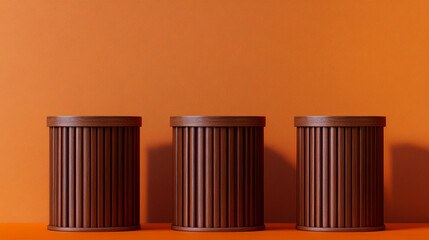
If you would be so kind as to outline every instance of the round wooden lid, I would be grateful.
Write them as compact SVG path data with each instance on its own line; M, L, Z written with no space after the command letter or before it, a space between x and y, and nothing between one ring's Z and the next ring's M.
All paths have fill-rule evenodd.
M47 116L47 126L52 127L130 127L134 126L136 127L140 127L142 123L141 117L135 116Z
M170 119L170 126L175 127L242 127L248 127L265 126L265 116L171 116Z
M383 127L386 126L386 116L296 116L294 119L294 123L295 127L364 127L379 126Z

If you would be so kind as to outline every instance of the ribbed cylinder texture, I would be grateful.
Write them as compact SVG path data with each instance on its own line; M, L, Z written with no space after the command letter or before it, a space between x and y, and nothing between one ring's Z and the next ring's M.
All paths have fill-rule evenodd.
M264 228L264 214L263 207L264 203L263 174L263 127L173 127L173 141L175 166L174 183L175 196L173 229L195 231L233 231L256 230Z
M50 127L50 206L49 229L53 230L76 231L101 231L138 229L140 220L139 213L139 168L139 138L140 131L139 127Z
M297 228L307 230L338 231L359 231L384 229L383 210L383 127L297 127L297 134Z

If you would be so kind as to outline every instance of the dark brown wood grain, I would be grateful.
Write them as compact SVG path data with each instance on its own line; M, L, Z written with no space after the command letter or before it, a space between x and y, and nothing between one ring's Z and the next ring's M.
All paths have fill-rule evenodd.
M294 123L295 127L354 127L377 126L382 127L386 125L386 116L296 116L294 119Z
M197 224L198 227L204 227L205 213L205 201L204 197L205 193L204 188L204 181L205 177L204 172L205 159L204 144L204 140L205 138L204 133L205 129L201 127L200 126L197 130L197 172L196 176L197 180Z
M213 128L207 127L209 128L205 128L205 150L206 148L205 155L205 191L205 228L209 228L213 227ZM175 155L180 159L182 154L181 143L176 145L178 150ZM180 204L176 204L179 216L182 214ZM178 174L182 166L182 162L180 160L177 165L178 169ZM179 132L181 128L176 128ZM179 178L182 176L179 173L178 177ZM181 197L180 195L176 196L180 199ZM178 222L178 225L181 225L181 222Z
M175 162L175 192L174 217L172 229L186 231L241 231L260 230L264 229L263 210L263 127L257 124L253 126L240 126L245 120L241 118L240 122L233 121L226 124L211 126L212 120L208 118L206 123L200 122L201 126L194 126L194 123L189 123L190 126L175 126L178 120L172 118L173 132L173 158Z
M140 127L142 122L141 117L135 116L48 116L47 119L47 126L50 127L129 127L133 126Z
M237 176L237 188L236 186L237 192L237 206L241 207L237 207L237 226L239 227L243 227L244 225L244 208L242 207L241 206L244 206L244 188L241 186L244 186L244 155L243 151L237 151ZM236 137L237 135L237 141L236 143L237 149L243 149L244 143L244 128L242 127L238 127Z
M383 212L383 126L367 126L368 121L361 127L343 122L336 126L319 126L319 122L315 122L317 126L298 126L297 131L297 187L298 197L297 206L298 210L297 229L313 231L372 231L384 229Z
M329 202L330 217L329 215L330 223L330 227L337 227L338 221L338 217L337 213L338 211L337 207L338 193L337 185L338 179L338 173L337 169L338 167L337 160L338 156L337 151L337 128L330 128L329 136L329 153L330 151L329 158L329 171L333 174L329 174L330 183L329 186L329 191L330 195Z
M246 127L244 126L252 127L261 126L261 127L265 126L265 117L261 116L171 116L170 119L170 126L175 127L237 127L241 126Z
M304 141L303 140L304 144L300 147L303 147L302 151L298 151L297 154L298 158L297 161L305 160L304 166L304 168L305 168L303 177L309 182L310 174L310 156L309 152L310 146L310 129L305 127L304 131L304 135L301 135ZM309 226L310 224L310 188L309 184L301 184L304 185L304 211L305 211L303 220L305 225ZM301 159L298 155L299 154L303 154ZM300 219L298 218L299 214L297 216L297 221L298 223ZM297 182L299 185L299 179L298 177ZM299 201L299 199L296 200Z
M50 217L48 229L60 231L111 231L132 230L140 228L139 218L139 133L140 129L138 125L129 127L90 127L83 123L83 126L50 126Z

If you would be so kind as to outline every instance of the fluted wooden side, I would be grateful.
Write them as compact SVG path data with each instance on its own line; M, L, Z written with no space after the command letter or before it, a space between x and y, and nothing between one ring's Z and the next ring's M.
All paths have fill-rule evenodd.
M173 229L189 231L235 231L258 230L264 229L263 191L263 127L173 127L173 139L175 170L174 186L175 196Z
M383 210L383 127L297 127L297 191L298 201L297 228L304 230L329 231L361 231L380 230L384 229Z
M139 204L139 168L139 138L140 131L139 127L50 127L50 213L48 229L64 231L109 231L140 229Z

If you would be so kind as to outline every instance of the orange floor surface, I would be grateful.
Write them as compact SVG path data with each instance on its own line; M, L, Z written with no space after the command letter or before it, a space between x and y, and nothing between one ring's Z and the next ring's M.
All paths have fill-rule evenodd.
M346 239L372 239L376 240L393 239L422 239L429 240L429 223L413 224L404 224L400 223L386 224L386 230L377 232L351 233L344 233L308 232L295 230L295 224L266 224L266 230L262 231L248 232L218 233L208 232L204 233L192 232L182 232L170 230L170 224L142 224L142 229L138 231L118 232L110 232L106 233L94 232L87 233L77 232L78 233L48 231L45 224L36 224L2 223L0 226L0 240L19 239L72 239L81 240L90 239L94 240L99 239L107 240L112 239L118 239L122 240L131 239L135 240L139 239L143 240L170 239L189 240L198 239L237 240L262 239L266 240L275 239L309 239L325 240Z

